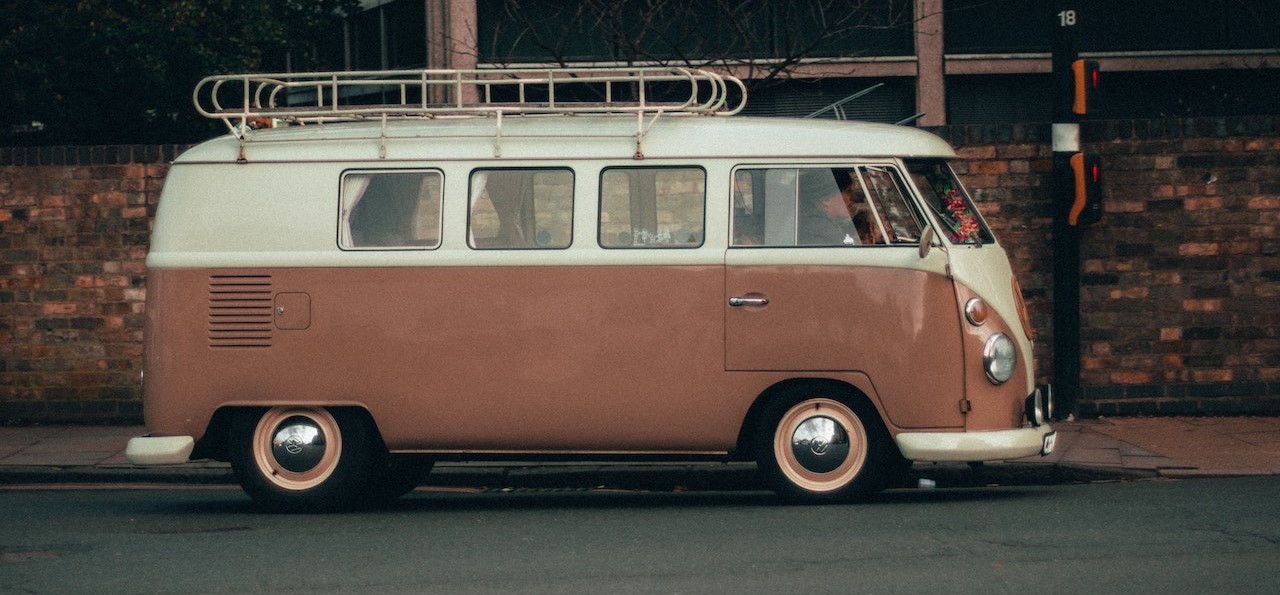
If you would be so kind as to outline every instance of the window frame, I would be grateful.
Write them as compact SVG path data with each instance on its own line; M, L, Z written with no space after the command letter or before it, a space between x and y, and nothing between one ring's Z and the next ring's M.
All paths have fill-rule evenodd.
M828 162L812 163L746 163L734 165L730 171L730 184L728 248L864 248L887 247L918 247L920 237L916 237L914 242L887 242L847 244L801 244L798 236L801 206L798 187L794 188L795 194L791 212L792 244L770 244L765 242L767 224L763 219L759 220L761 243L738 243L739 223L735 210L738 204L737 185L738 176L745 172L784 170L793 171L797 179L807 170L843 170L849 173L858 186L863 200L868 207L882 238L891 237L886 233L894 226L886 219L887 214L878 201L880 197L873 197L865 175L867 168L883 169L894 180L912 221L920 229L919 236L923 236L924 229L931 225L918 199L916 190L903 163L896 160L873 159L865 161ZM757 196L753 185L751 217L757 217L762 204L769 204L765 196Z
M354 252L383 251L436 251L443 245L444 223L445 171L440 168L369 169L355 168L342 171L339 176L339 194L337 203L337 231L336 244L340 250ZM365 198L368 187L368 183L360 192L360 197L349 207L348 179L352 176L362 175L371 177L381 175L410 175L412 174L425 174L422 181L426 182L426 175L434 174L439 181L437 194L437 214L435 220L436 239L434 244L426 245L403 244L399 245L356 245L351 227L351 218L356 208ZM421 206L421 201L414 212Z
M908 179L909 174L904 167L893 163L869 163L856 166L857 173L862 181L864 194L868 204L875 214L882 238L899 237L894 227L894 221L890 220L888 212L891 205L881 204L882 201L888 202L883 194L873 190L868 171L879 171L891 179L904 207L908 209L907 215L917 231L913 241L905 242L888 241L871 245L876 246L886 245L891 246L918 246L928 225L925 212L915 197L915 192Z
M499 251L503 250L524 251L567 250L573 246L574 238L575 211L577 200L577 173L572 167L565 165L543 167L475 167L469 173L467 179L466 210L466 244L469 249L477 251ZM534 211L535 239L527 246L478 246L473 227L476 203L475 184L477 174L490 172L530 172L535 175L540 172L563 172L568 174L570 192L568 210L568 240L564 245L538 246L536 240L536 227L537 215ZM537 197L534 193L529 200L536 201ZM497 207L493 205L495 212Z
M595 220L597 246L605 250L691 250L701 248L707 244L707 210L709 193L708 184L708 175L706 167L701 165L648 165L642 166L616 165L601 167L598 177L597 208ZM603 236L602 218L605 213L604 203L605 177L610 171L641 171L639 170L664 171L696 171L701 173L702 194L701 201L701 213L698 232L700 236L697 243L648 244L606 245ZM655 192L655 214L657 205L657 197Z

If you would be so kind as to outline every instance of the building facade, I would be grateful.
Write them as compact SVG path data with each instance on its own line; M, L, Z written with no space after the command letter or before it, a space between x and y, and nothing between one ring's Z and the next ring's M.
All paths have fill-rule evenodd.
M753 89L747 112L760 115L806 115L877 84L876 90L844 106L844 117L894 122L915 117L922 126L1050 121L1052 109L1051 54L1054 27L1066 24L1053 0L867 0L783 2L730 2L703 0L657 14L634 3L563 2L556 0L365 0L365 11L349 19L344 34L344 69L355 70L401 68L481 68L543 65L690 64L733 72L745 78L775 77ZM1110 119L1276 114L1280 107L1268 90L1280 87L1280 6L1269 0L1223 0L1203 3L1186 0L1073 0L1072 24L1079 27L1081 55L1101 62L1106 102L1096 117Z

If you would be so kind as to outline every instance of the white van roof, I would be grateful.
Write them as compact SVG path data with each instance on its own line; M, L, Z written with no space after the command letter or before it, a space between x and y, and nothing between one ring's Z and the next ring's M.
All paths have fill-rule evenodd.
M296 125L244 132L241 137L229 135L206 142L182 154L176 163L211 162L408 161L618 159L756 159L801 158L809 160L878 157L955 158L955 151L939 137L915 128L885 124L814 119L665 115L648 116L590 115L532 115L500 117L423 118Z

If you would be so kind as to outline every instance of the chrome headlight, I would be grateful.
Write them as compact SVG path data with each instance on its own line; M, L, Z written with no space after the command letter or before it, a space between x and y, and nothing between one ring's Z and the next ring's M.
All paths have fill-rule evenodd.
M988 339L984 347L983 356L983 362L984 370L989 380L994 384L1002 384L1011 378L1015 370L1017 360L1016 347L1013 341L1006 335L1002 333L996 333Z

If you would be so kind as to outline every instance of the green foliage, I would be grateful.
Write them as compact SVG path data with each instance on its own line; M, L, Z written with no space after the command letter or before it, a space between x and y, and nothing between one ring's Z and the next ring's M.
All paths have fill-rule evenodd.
M5 144L114 144L197 141L219 132L222 124L199 118L191 105L190 94L197 80L211 74L284 69L287 65L296 70L325 67L330 55L340 56L342 18L358 9L358 0L79 0L72 2L50 2L46 0L4 0L0 9L0 140Z

